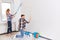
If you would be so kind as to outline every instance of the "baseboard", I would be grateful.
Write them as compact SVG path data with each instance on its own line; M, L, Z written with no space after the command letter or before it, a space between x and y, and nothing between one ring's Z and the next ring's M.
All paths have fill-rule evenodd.
M8 33L1 33L0 35L3 35ZM18 31L11 31L14 32L20 32Z

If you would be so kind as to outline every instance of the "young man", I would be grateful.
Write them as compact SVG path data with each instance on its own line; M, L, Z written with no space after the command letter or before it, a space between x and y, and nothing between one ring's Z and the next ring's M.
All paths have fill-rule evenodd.
M19 29L21 33L21 37L25 36L24 35L24 30L26 26L26 23L30 23L31 17L28 22L25 18L25 15L23 14L21 14L21 18L19 20Z

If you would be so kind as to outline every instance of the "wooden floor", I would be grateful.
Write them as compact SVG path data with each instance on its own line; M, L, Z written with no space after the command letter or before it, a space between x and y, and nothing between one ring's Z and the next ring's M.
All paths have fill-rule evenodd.
M0 40L31 40L31 38L29 39L30 38L26 39L28 37L23 38L25 39L18 38L14 38L15 36L18 32L13 32L9 34L4 34L0 35ZM44 39L40 38L42 39L39 40L46 40Z
M13 40L13 38L16 34L18 32L11 32L13 33L5 34L0 35L0 40Z

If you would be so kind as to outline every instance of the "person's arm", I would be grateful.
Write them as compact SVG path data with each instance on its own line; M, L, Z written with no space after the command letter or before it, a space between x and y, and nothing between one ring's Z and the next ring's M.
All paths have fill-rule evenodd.
M14 18L15 16L11 14L11 18Z
M24 18L24 23L31 23L25 19Z
M31 19L31 16L28 22L25 18L24 20L26 21L23 22L28 23L30 23Z

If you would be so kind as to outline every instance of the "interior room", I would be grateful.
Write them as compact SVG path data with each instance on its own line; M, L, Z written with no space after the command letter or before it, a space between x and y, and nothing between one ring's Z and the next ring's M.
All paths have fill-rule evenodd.
M30 32L37 32L41 35L50 39L55 40L60 40L60 30L59 32L60 28L60 0L0 0L0 40L11 40L13 40L8 37L14 38L13 37L17 32L18 34L18 27L20 15L21 15L23 12L26 16L27 21L31 15L31 18L32 16L31 21L30 23L26 25L26 30ZM7 24L7 20L6 13L6 9L8 9L8 8L12 11L10 13L16 16L12 19L12 34L6 34L7 32L7 27L8 29ZM46 40L48 39L42 38L39 39L42 40ZM8 36L7 37L7 35L8 35ZM4 39L3 38L4 36ZM25 40L25 39L24 38L24 40ZM28 40L29 40L29 39L28 38Z

